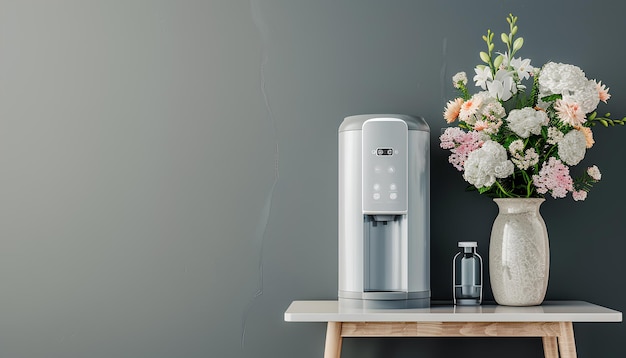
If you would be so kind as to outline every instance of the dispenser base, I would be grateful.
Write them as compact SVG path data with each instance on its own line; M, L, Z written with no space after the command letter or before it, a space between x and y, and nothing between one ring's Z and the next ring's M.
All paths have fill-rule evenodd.
M367 292L354 292L340 291L338 299L340 307L356 309L399 309L422 308L430 308L430 291L418 292L387 292L383 291Z

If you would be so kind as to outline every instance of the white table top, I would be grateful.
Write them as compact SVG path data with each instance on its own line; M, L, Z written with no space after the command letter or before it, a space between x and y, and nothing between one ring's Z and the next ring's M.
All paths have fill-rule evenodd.
M285 321L292 322L622 322L622 313L608 308L582 301L545 301L541 306L519 307L503 306L486 304L479 306L460 306L432 304L430 308L408 309L359 309L340 307L339 301L293 301L283 316Z

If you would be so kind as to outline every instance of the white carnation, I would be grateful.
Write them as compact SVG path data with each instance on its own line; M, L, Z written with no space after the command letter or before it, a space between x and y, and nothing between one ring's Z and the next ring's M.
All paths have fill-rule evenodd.
M586 153L586 141L585 137L583 133L577 130L573 130L564 135L563 139L558 143L558 154L562 161L571 166L578 164L584 157Z
M464 165L464 179L477 188L485 187L489 187L494 184L497 178L505 178L511 175L514 170L514 166L512 162L507 159L507 153L505 148L497 142L489 140L484 143L482 147L470 153Z
M550 62L544 66L539 75L539 98L555 94L561 94L565 98L577 103L585 114L590 113L596 109L599 102L599 95L595 81L587 79L584 72L578 67L573 65ZM540 100L540 106L546 106Z
M580 105L581 109L583 113L590 113L594 111L597 107L600 101L596 83L592 80L587 80L578 87L570 89L567 93L563 93L563 98L572 100Z
M573 65L550 62L545 64L539 75L539 83L540 97L555 94L562 94L566 93L572 89L581 87L587 80L583 71L578 67Z
M507 119L508 125L509 128L518 135L523 138L528 138L531 134L540 135L542 126L547 125L549 121L547 114L543 111L539 111L529 107L523 107L525 108L511 110Z

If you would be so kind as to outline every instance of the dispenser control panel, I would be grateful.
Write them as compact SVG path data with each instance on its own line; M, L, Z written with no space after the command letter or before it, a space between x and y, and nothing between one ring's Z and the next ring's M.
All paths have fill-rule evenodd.
M408 128L404 121L391 118L377 118L368 120L362 126L362 202L364 214L405 214L407 210L407 201L408 192L407 188L408 144Z

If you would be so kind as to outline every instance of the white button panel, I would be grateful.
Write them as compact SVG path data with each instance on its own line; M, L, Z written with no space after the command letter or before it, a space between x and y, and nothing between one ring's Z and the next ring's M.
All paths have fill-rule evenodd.
M408 129L405 122L397 119L375 118L367 121L363 124L362 139L362 149L363 210L363 214L404 214L407 210L407 177Z

